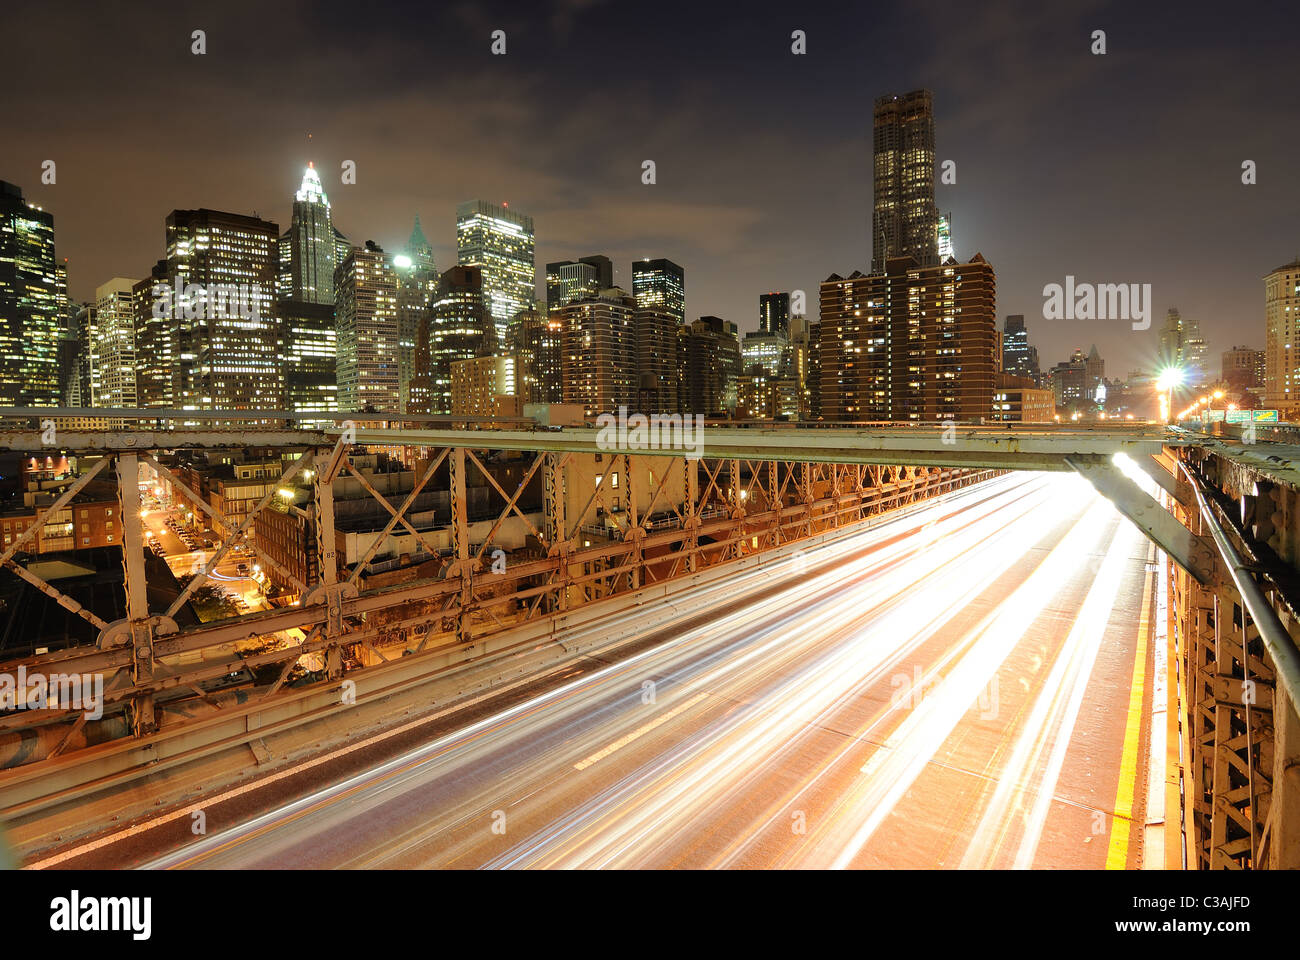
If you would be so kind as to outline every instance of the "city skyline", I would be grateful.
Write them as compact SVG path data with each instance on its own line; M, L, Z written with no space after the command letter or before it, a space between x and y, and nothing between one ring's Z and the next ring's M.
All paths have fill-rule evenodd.
M933 91L938 162L955 161L956 184L935 180L939 209L951 212L958 260L980 253L999 271L998 315L1023 314L1045 363L1095 341L1117 372L1153 364L1158 333L1107 320L1079 327L1041 318L1042 287L1071 275L1094 282L1150 282L1156 319L1172 306L1200 320L1213 355L1241 339L1263 346L1262 275L1294 256L1297 197L1284 174L1300 133L1265 120L1282 106L1280 31L1251 25L1214 79L1196 68L1199 50L1215 41L1227 15L1181 8L1176 23L1106 4L1081 17L1003 5L961 29L937 31L921 14L881 12L881 24L902 39L868 67L847 75L854 46L832 11L791 14L761 8L743 25L703 11L671 47L684 58L716 47L705 71L734 70L747 49L764 49L766 74L751 67L695 92L661 77L656 101L670 108L645 130L610 143L596 127L553 115L544 146L523 152L538 105L573 73L560 62L580 51L597 68L614 55L589 39L625 27L625 16L596 3L578 13L501 21L510 42L505 57L489 54L491 24L477 14L406 11L412 25L441 26L437 45L448 65L440 91L430 95L410 72L397 67L379 107L343 83L323 77L312 100L286 94L270 106L246 102L238 148L205 149L197 127L207 114L190 106L163 155L126 138L103 142L99 115L142 104L151 82L129 71L97 86L92 101L104 108L70 119L56 107L73 93L57 76L47 90L16 76L15 91L29 103L25 134L0 148L2 175L57 219L59 258L68 257L71 295L80 302L114 276L141 276L156 257L158 222L171 209L208 207L289 222L288 195L309 159L317 163L338 224L355 245L372 238L386 249L401 249L413 215L420 214L438 263L454 263L454 207L477 196L527 211L537 222L537 265L602 251L615 261L615 282L629 289L631 260L667 256L693 277L687 320L714 314L754 330L754 297L769 290L814 290L829 274L869 268L871 103L878 96L924 88ZM344 54L339 39L322 34L313 54L297 53L274 25L232 48L240 15L203 9L208 60L189 53L190 15L182 9L153 19L141 40L169 71L169 97L204 91L215 70L236 87L249 81L234 67L263 52L291 73L318 57ZM62 38L124 27L57 11L39 22L17 13L17 31ZM347 62L363 66L378 44L404 50L422 31L359 24ZM995 29L1025 41L978 85L965 79ZM1181 150L1171 145L1198 144L1206 103L1223 105L1214 149ZM632 64L667 27L627 33L618 55ZM743 123L760 96L790 122L760 131ZM639 81L576 95L607 111ZM1105 27L1110 47L1104 57L1088 52L1088 35ZM68 133L103 144L92 164ZM793 28L807 32L807 55L789 52ZM1241 184L1241 161L1257 163L1258 184ZM345 158L357 163L356 185L338 182ZM473 85L478 112L465 115L458 98ZM656 161L656 183L641 183L642 160ZM55 184L40 183L45 159L58 163ZM1204 235L1212 222L1216 239L1183 246L1176 238ZM20 65L40 45L36 41L15 52ZM446 150L443 129L455 131L458 149Z

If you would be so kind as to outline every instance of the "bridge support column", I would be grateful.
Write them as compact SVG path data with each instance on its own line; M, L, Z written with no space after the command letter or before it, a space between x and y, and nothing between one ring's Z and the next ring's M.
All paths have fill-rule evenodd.
M325 673L330 680L342 679L343 670L341 640L345 630L342 610L343 592L339 583L333 490L334 481L342 462L342 441L331 454L317 454L314 459L315 481L313 488L315 504L317 544L321 597L326 606L326 619L323 632L329 642L323 652Z
M467 529L466 478L466 459L465 448L459 446L452 449L449 459L451 530L454 569L460 581L456 626L456 639L458 643L469 644L473 642L470 610L472 605L473 574L469 551L469 538Z
M699 516L701 508L699 501L700 496L699 485L699 460L683 456L682 463L684 478L683 486L685 511L684 522L685 535L681 547L686 556L686 569L690 574L698 570L698 531L700 524Z
M125 589L132 656L132 680L138 686L152 682L154 676L154 634L149 619L143 540L140 512L138 455L134 453L123 453L116 457L117 486L119 509L123 530L123 559L125 570ZM130 706L131 732L138 737L155 732L157 728L152 692L140 692L133 696ZM75 510L73 519L75 531Z

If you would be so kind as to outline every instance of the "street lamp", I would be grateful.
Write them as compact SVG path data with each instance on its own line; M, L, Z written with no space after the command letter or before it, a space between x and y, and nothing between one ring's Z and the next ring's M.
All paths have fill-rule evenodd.
M1169 422L1169 416L1172 409L1172 391L1185 382L1186 374L1183 369L1175 366L1166 368L1159 373L1156 386L1161 395L1161 417L1164 422Z

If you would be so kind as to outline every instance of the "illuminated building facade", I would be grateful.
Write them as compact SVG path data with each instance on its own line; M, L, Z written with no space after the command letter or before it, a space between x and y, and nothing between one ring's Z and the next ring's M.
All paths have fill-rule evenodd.
M1033 380L1027 377L1004 373L998 375L994 394L991 419L996 422L1025 423L1038 423L1053 422L1056 411L1053 390L1038 388Z
M511 322L506 349L516 357L518 362L519 394L525 403L563 403L563 366L564 324L560 316L531 309L519 312Z
M604 290L599 296L567 304L559 312L565 324L562 369L564 403L581 404L587 417L614 411L621 405L633 406L637 382L637 357L635 337L637 301L618 287Z
M335 274L338 407L343 412L399 413L400 395L398 370L397 275L389 259L379 246L368 240L364 247L352 249Z
M677 327L685 323L684 269L673 261L663 258L634 261L632 267L632 293L639 307L662 310L674 319Z
M790 328L789 294L784 292L760 294L759 331L765 334L778 334L789 337Z
M155 315L154 305L172 289L168 260L159 260L152 269L149 276L138 281L132 288L132 306L137 360L136 369L137 405L141 408L163 409L175 407L173 394L171 317Z
M873 129L874 201L872 224L873 274L882 272L890 258L912 256L922 268L939 264L939 218L934 196L935 138L932 96L929 90L919 90L903 95L885 96L875 100Z
M1008 315L1004 322L1002 341L1002 370L1008 374L1020 377L1028 377L1036 381L1040 375L1039 361L1036 347L1030 345L1023 315Z
M80 406L89 407L99 406L100 382L99 378L100 372L98 354L99 341L97 322L97 307L93 302L81 306L77 311L74 323L75 337L77 341L76 366L77 395Z
M451 366L456 361L495 355L497 345L495 323L485 296L483 271L477 266L456 265L441 275L422 329L417 332L413 375L411 383L409 406L412 413L451 413Z
M288 235L290 283L286 299L304 303L334 305L334 273L338 264L335 234L330 203L314 165L309 163L294 199L291 224Z
M991 266L978 253L969 263L922 267L911 257L891 258L884 272L865 275L856 272L847 279L834 274L821 284L820 375L820 413L826 420L918 422L975 421L988 416L992 403L995 369L995 275Z
M937 229L938 258L940 263L944 262L950 258L955 257L951 231L951 213L939 214Z
M138 404L136 366L137 362L134 326L133 290L137 281L123 278L115 278L97 288L95 296L96 354L99 381L95 406L109 408L135 408Z
M755 366L761 367L768 376L773 378L788 375L791 364L791 345L786 335L759 331L747 333L742 341L742 368L747 373Z
M166 246L170 287L160 291L161 300L154 303L156 311L168 317L172 348L172 394L176 407L198 410L276 410L283 402L283 373L280 356L281 344L274 311L279 229L275 223L249 216L206 209L173 211L166 220ZM215 296L174 293L192 285L217 291Z
M680 412L720 418L729 416L736 404L736 380L740 374L741 358L736 325L721 318L706 315L679 330L679 368L680 372L679 403Z
M436 290L439 278L432 249L421 228L417 214L405 252L393 258L398 281L399 376L402 412L408 412L410 402L410 385L413 378L416 339L422 329L426 329L430 301Z
M1221 379L1240 392L1264 387L1266 372L1266 351L1236 345L1221 354Z
M506 415L499 405L501 397L514 397L518 395L518 370L516 357L510 354L463 359L450 364L451 414L471 416L495 416Z
M676 315L660 305L642 305L638 303L633 327L637 354L637 386L634 403L637 410L643 413L677 413L679 400L678 333L683 326Z
M461 204L457 209L456 219L458 264L479 267L482 274L482 295L496 329L496 343L505 343L509 321L521 310L534 307L536 298L535 240L533 218L513 212L504 204L498 205L478 200Z
M570 302L597 296L601 291L614 286L612 260L598 254L577 260L548 263L546 267L546 295L547 311L551 312Z
M26 202L19 187L0 180L0 406L57 406L61 400L58 360L60 332L65 320L60 314L60 300L66 298L66 288L60 288L58 262L55 255L54 216Z
M277 303L278 318L284 346L285 409L296 412L333 412L339 410L337 378L337 338L335 305L283 299Z
M1280 409L1282 417L1294 417L1300 410L1300 336L1300 258L1270 272L1265 278L1265 353L1266 357L1265 400L1268 407Z

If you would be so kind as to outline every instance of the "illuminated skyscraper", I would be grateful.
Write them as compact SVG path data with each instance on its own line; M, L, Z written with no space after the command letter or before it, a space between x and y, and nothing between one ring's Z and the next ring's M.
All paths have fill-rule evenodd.
M441 275L426 318L416 336L414 367L409 404L412 413L451 413L451 367L455 361L491 356L497 352L496 327L486 302L482 268L457 265Z
M632 292L639 307L656 307L665 311L675 319L678 326L683 325L685 316L684 301L684 271L681 266L665 258L634 261L632 268Z
M77 395L80 406L89 408L100 406L100 374L98 353L99 339L96 319L97 309L95 303L86 303L78 309L75 320L75 334L77 341L76 364Z
M479 200L463 203L457 209L457 252L459 265L478 266L481 271L483 297L496 329L496 341L504 345L510 320L521 310L533 307L536 299L535 236L532 218L509 210L506 204L498 205Z
M333 412L338 410L337 361L337 338L335 305L281 299L276 306L279 324L283 338L285 397L285 409L296 412Z
M171 286L159 289L153 312L168 319L171 340L173 401L179 408L201 410L277 410L284 403L280 336L274 310L278 260L279 229L275 223L235 213L200 209L172 211L166 222L167 271Z
M1207 359L1209 347L1201 335L1198 320L1182 317L1177 308L1170 308L1167 312L1166 319L1160 333L1160 351L1162 364L1181 368L1185 375L1185 382L1194 387L1204 381L1209 374Z
M779 333L784 336L788 336L790 331L789 294L782 292L760 294L760 308L759 329L761 333L770 334Z
M61 402L58 360L60 331L65 319L60 316L60 301L67 293L60 288L55 248L53 215L25 202L19 187L0 180L0 406L55 406Z
M313 164L309 163L304 172L300 187L295 196L288 239L290 282L285 298L299 302L334 305L334 274L338 261L330 203Z
M680 372L679 403L681 413L724 418L735 405L736 380L740 372L740 351L735 324L717 317L705 316L681 328L679 335L679 368Z
M423 232L417 215L405 252L395 257L394 262L398 279L399 378L403 412L408 411L410 386L413 375L416 338L422 326L427 320L430 301L439 281L432 249Z
M951 232L951 214L941 214L938 219L938 258L941 263L955 256Z
M1005 373L1014 376L1031 378L1036 381L1040 376L1039 363L1037 349L1029 344L1027 330L1023 315L1008 315L1004 322L1002 345L1002 368Z
M146 409L165 409L175 407L172 374L172 319L168 316L160 316L153 307L171 294L172 282L168 261L160 259L152 269L149 276L138 281L132 288L132 304L137 362L136 369L137 406Z
M784 334L766 333L761 330L748 332L741 343L742 357L742 372L749 374L753 366L761 366L768 378L777 378L790 374L791 356L791 343Z
M874 201L872 223L873 273L883 272L888 258L912 256L922 268L939 264L939 223L934 184L935 138L932 96L929 90L919 90L900 96L884 96L875 100L873 137Z
M96 348L99 386L95 407L132 408L138 406L134 316L132 292L136 281L123 278L114 278L96 290Z
M546 299L548 312L554 311L569 302L599 295L600 291L613 287L613 268L611 259L600 255L592 255L578 260L548 263L546 267Z
M397 275L383 249L368 240L363 248L354 248L335 273L338 406L340 411L397 414L400 408L399 349L397 314Z

